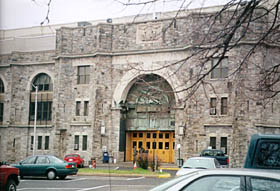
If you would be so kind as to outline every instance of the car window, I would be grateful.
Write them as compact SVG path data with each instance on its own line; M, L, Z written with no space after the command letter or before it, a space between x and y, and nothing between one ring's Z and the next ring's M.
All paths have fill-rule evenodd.
M261 168L280 168L280 157L279 153L280 149L280 143L275 141L275 142L266 141L266 140L264 141L260 141L259 145L258 146L258 150L256 153L256 160L254 160L255 166Z
M35 162L36 156L31 156L33 157L30 157L26 159L21 162L23 164L34 164Z
M213 156L213 151L209 150L204 150L202 154L204 156Z
M64 161L54 156L50 156L48 157L51 163L64 163Z
M212 159L204 158L199 158L201 159L196 158L194 159L188 159L183 165L184 168L215 168L214 163Z
M280 181L268 179L252 178L251 177L251 181L252 191L279 191L280 189Z
M66 157L78 157L78 155L66 155Z
M209 177L204 177L197 180L186 186L182 191L226 191L240 191L240 177L236 176L207 176Z
M44 156L39 156L36 161L36 164L48 164L49 162L48 158Z

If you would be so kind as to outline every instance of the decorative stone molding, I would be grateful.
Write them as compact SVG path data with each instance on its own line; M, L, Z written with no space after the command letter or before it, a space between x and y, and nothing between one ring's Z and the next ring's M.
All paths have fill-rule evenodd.
M139 24L137 27L136 42L137 44L146 43L152 43L161 42L162 32L162 24L160 23L146 23L144 24Z

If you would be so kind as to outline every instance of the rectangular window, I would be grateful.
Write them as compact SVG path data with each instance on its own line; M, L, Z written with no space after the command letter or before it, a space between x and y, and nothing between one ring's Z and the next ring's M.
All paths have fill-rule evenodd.
M52 118L52 102L50 101L46 101L44 102L37 102L37 121L50 121ZM35 102L31 102L30 105L30 121L34 121L35 117Z
M90 66L78 66L78 84L89 84L89 78L90 70Z
M153 142L152 149L157 149L157 142Z
M84 116L88 116L89 102L90 101L85 101L84 104Z
M143 145L143 142L141 141L138 142L138 146L139 150Z
M217 99L215 98L210 98L210 115L216 115L216 113Z
M216 137L210 137L210 146L213 148L211 149L216 149Z
M150 142L146 142L146 149L150 149Z
M80 116L81 103L82 102L78 101L76 103L76 116Z
M45 150L49 150L49 136L45 136Z
M211 79L223 78L227 78L228 74L228 60L229 59L225 58L219 63L219 65L214 68L211 73ZM212 69L218 62L219 58L216 58L212 60L211 65Z
M227 153L227 137L221 137L221 150L223 150L226 155Z
M33 150L34 138L34 136L31 136L31 145L30 149Z
M38 136L38 145L37 149L40 150L42 149L42 136Z
M159 149L163 149L163 142L159 142Z
M83 141L82 146L82 150L87 150L87 135L83 135Z
M4 108L4 103L0 103L0 122L3 122L3 118Z
M165 150L169 150L169 142L165 142Z
M75 135L74 140L74 150L79 150L79 135Z
M222 98L221 99L221 115L226 115L227 113L227 99L228 98L224 97Z

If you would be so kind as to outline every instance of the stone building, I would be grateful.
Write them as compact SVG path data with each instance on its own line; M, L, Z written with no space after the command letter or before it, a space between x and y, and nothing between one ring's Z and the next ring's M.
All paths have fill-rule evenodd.
M102 151L108 151L111 156L118 161L132 161L134 145L139 150L141 146L147 151L150 158L156 157L162 162L175 164L179 156L185 159L199 154L201 150L210 147L224 150L230 157L230 165L235 166L242 166L250 137L254 133L280 133L280 111L279 96L267 103L257 99L257 93L250 91L245 87L254 86L259 73L252 63L279 63L279 46L258 46L254 53L248 60L245 69L241 72L233 73L254 43L242 43L230 50L217 68L207 75L203 84L192 93L190 89L184 90L196 81L203 58L196 54L197 49L194 45L199 43L210 27L204 20L220 8L212 7L199 12L192 10L182 13L174 20L174 13L159 14L154 19L151 14L134 21L132 17L113 19L112 23L100 21L18 29L1 31L0 94L0 159L11 162L18 161L32 154L35 147L35 154L53 154L62 158L65 154L77 153L84 157L86 162L93 157L102 160ZM207 62L203 71L207 71L220 57L216 57ZM34 126L36 126L36 137L34 145ZM37 99L37 113L35 113L36 101Z

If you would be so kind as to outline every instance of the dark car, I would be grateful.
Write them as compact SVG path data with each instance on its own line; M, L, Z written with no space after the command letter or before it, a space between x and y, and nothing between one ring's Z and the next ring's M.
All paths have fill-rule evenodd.
M244 165L244 168L269 169L280 170L280 134L269 135L259 134L253 134L251 138L246 158Z
M80 168L84 167L84 161L80 155L78 154L69 154L65 156L64 159L65 161L70 162L75 162L77 165L77 167L82 167Z
M0 190L3 191L15 191L17 186L18 185L20 181L19 176L19 169L14 167L12 167L8 165L4 162L0 162Z
M12 164L12 165L20 170L20 175L21 177L28 176L45 176L49 179L51 180L56 178L57 176L61 179L65 179L67 175L73 175L77 174L78 170L75 164L76 163L70 163L51 155L35 155L37 156L32 156L25 159L19 162L19 164Z
M280 191L280 174L272 170L252 169L235 169L225 168L223 169L209 169L198 171L188 174L180 176L156 187L149 191Z
M202 151L200 155L202 157L207 157L216 158L220 164L220 165L224 167L228 167L229 163L229 159L228 156L226 156L222 150L214 149L206 149Z

